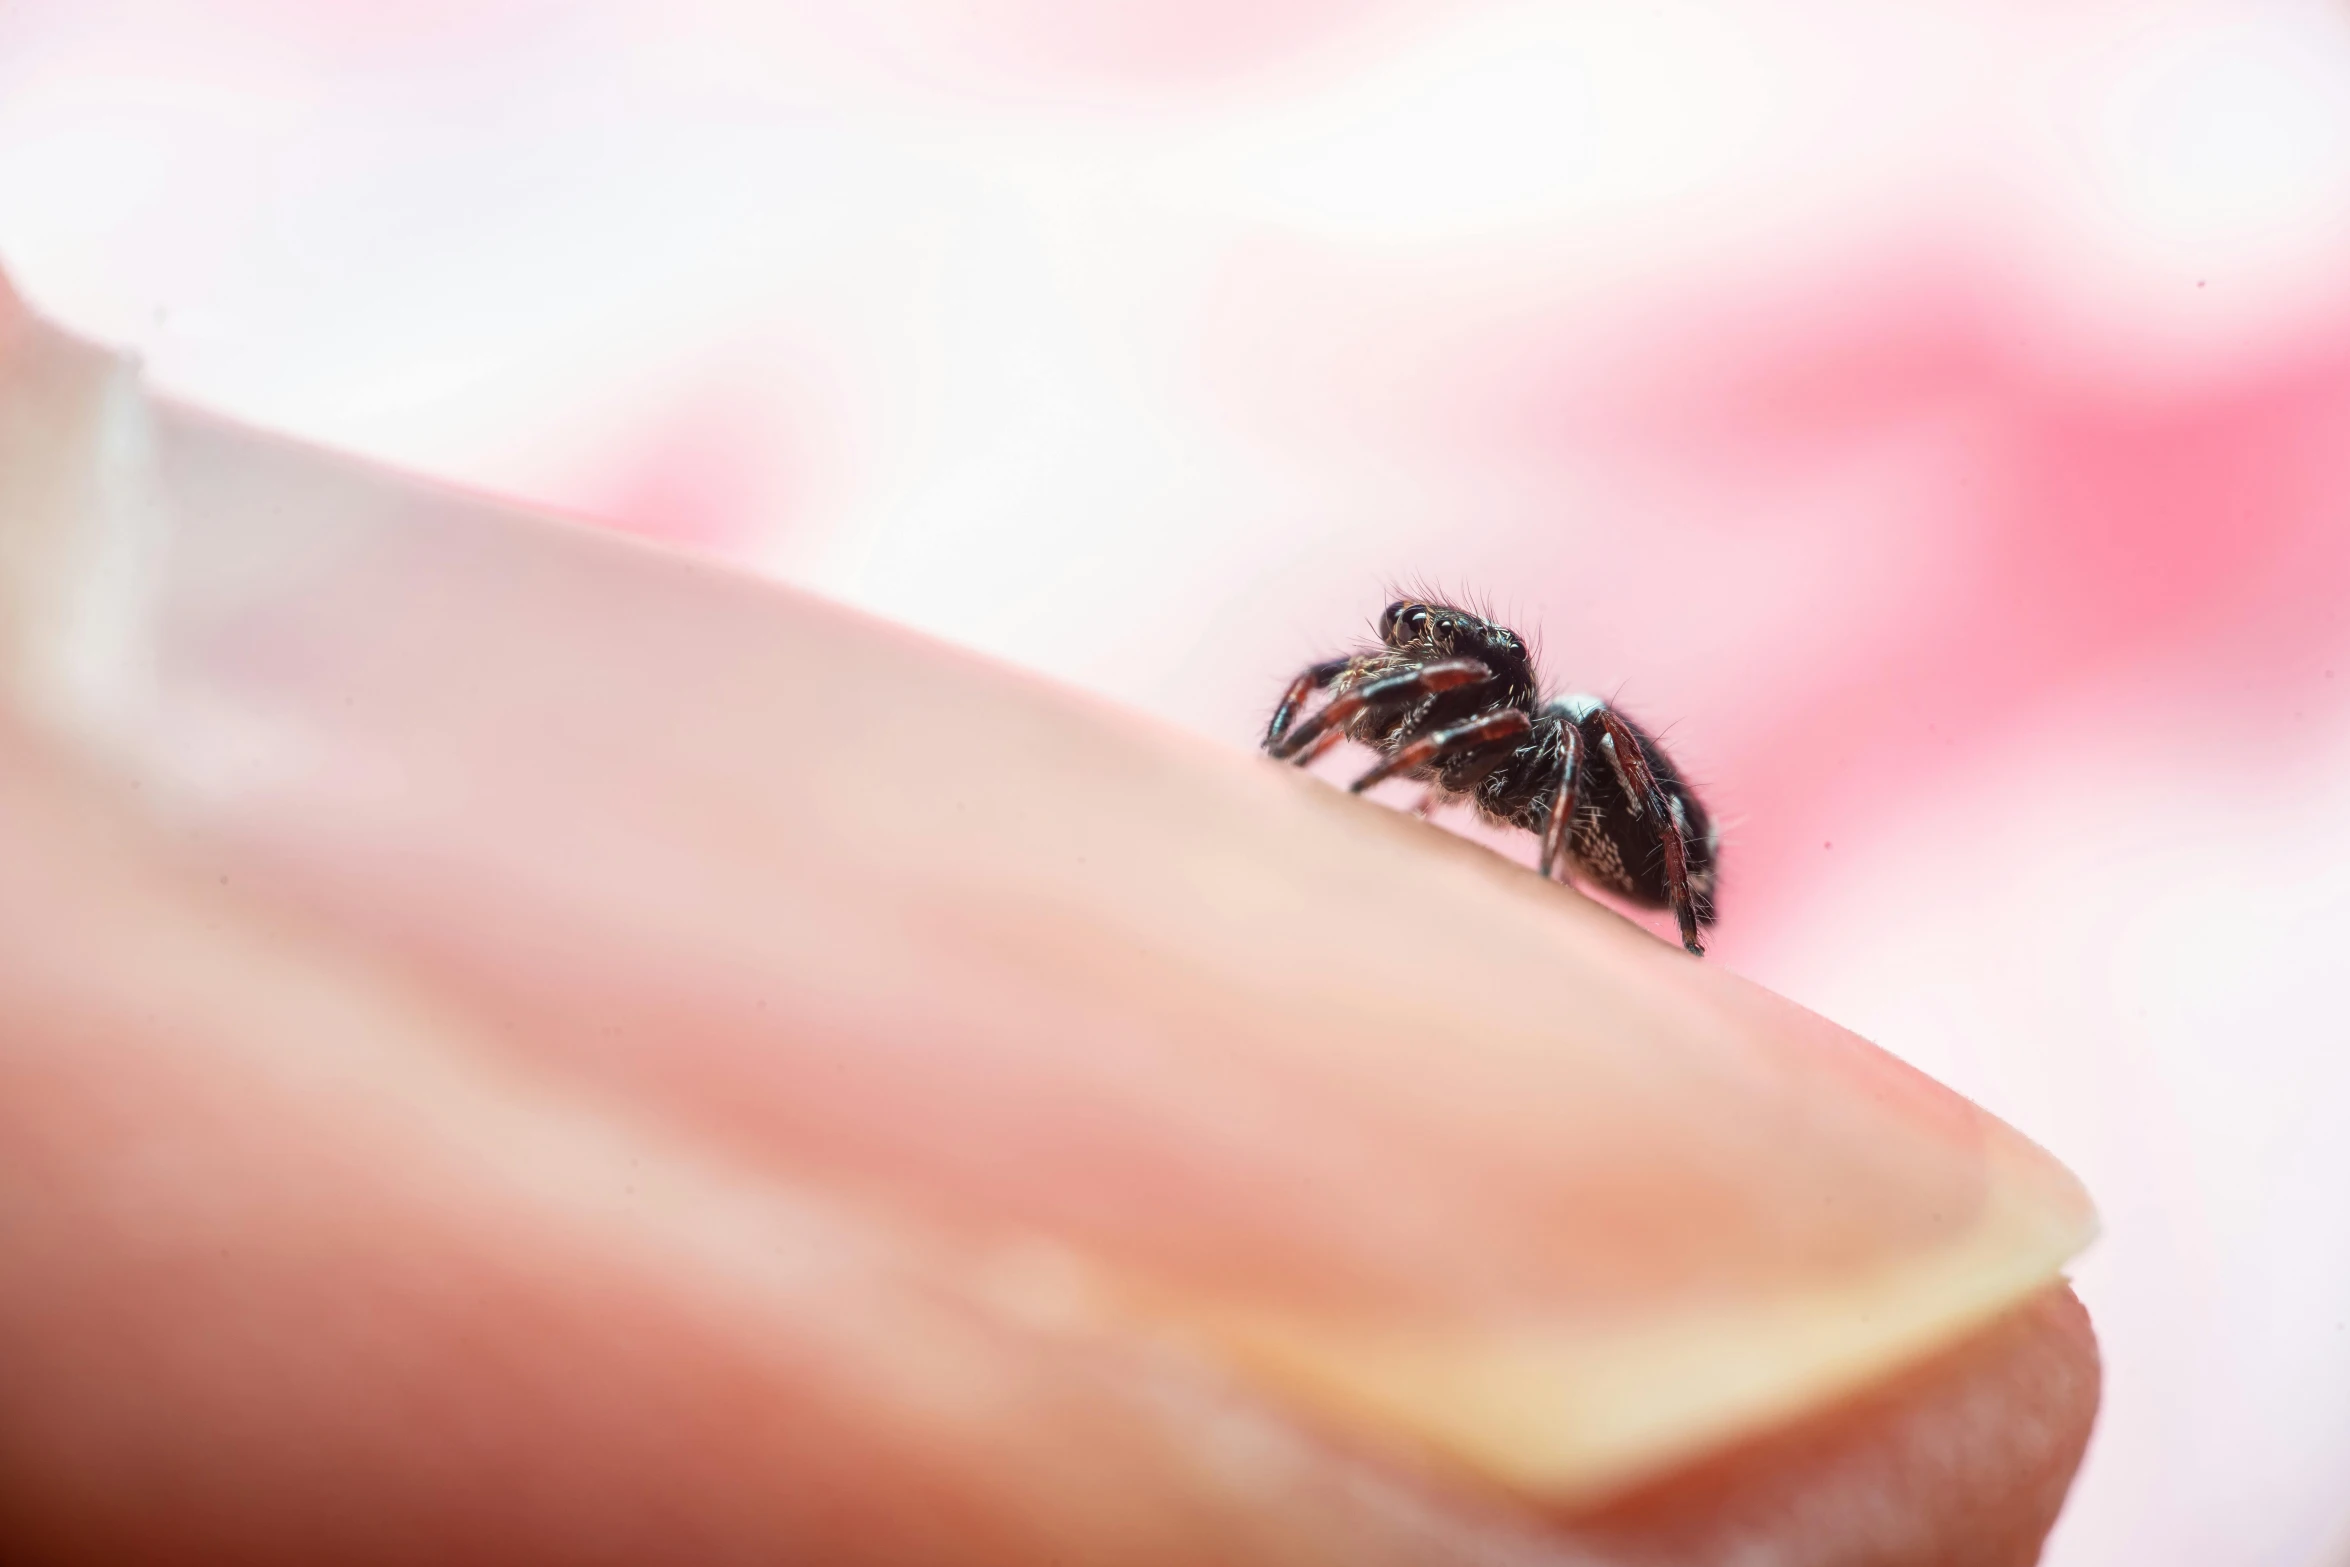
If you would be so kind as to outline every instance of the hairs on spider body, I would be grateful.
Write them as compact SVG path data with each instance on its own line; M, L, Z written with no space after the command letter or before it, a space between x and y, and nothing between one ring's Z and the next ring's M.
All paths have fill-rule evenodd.
M1542 875L1564 879L1570 870L1640 907L1673 909L1684 947L1701 954L1700 931L1713 924L1719 830L1657 741L1604 699L1578 693L1543 699L1527 645L1510 629L1462 609L1432 601L1402 600L1381 612L1375 649L1310 666L1292 682L1272 717L1263 745L1270 755L1303 766L1348 738L1381 753L1382 760L1350 786L1357 793L1393 776L1423 781L1429 788L1421 809L1466 800L1486 820L1540 835ZM1321 691L1329 700L1300 722L1304 706Z

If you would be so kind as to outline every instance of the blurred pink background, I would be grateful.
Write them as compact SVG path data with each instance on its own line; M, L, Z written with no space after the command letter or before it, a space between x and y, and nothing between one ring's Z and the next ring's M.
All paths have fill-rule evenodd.
M2350 7L2316 0L1432 5L1424 0L1017 0L348 4L19 0L0 10L0 256L30 301L83 333L136 349L164 390L269 426L729 557L1248 746L1294 667L1358 635L1397 579L1474 589L1539 637L1554 681L1613 693L1670 738L1732 828L1716 957L1860 1029L2016 1122L2085 1175L2109 1225L2079 1276L2110 1358L2104 1423L2049 1559L2062 1566L2350 1561L2350 1033L2338 998L2350 943L2350 678Z

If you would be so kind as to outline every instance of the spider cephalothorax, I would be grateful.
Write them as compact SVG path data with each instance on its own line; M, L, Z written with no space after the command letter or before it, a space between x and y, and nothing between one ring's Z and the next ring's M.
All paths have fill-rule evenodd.
M1410 777L1430 786L1423 808L1465 799L1487 820L1540 834L1542 874L1562 876L1568 866L1638 906L1673 909L1687 950L1702 953L1698 932L1713 922L1718 834L1703 807L1656 740L1601 698L1573 694L1542 700L1529 649L1515 633L1485 618L1442 603L1406 600L1389 605L1379 618L1377 648L1312 666L1292 681L1268 727L1265 749L1302 766L1345 738L1382 752L1382 761L1350 786L1357 793L1389 777ZM1327 690L1331 698L1301 723L1300 710L1315 692Z

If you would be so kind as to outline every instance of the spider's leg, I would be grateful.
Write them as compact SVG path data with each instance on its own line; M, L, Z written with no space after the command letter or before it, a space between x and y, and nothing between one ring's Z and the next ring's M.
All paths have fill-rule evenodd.
M1611 709L1603 706L1593 716L1603 728L1603 742L1633 804L1653 811L1664 854L1667 885L1684 947L1695 956L1703 953L1688 872L1684 814L1675 801L1668 804L1638 738L1626 722Z
M1578 773L1582 747L1582 734L1572 722L1561 722L1559 728L1561 749L1556 771L1552 802L1542 841L1540 869L1545 880L1552 879L1563 863L1565 845L1570 835L1577 799Z
M1338 658L1310 666L1291 683L1272 716L1263 744L1268 751L1273 750L1287 733L1301 706L1313 692L1326 688L1348 667L1352 659Z
M1653 776L1649 775L1635 739L1628 738L1620 744L1617 735L1626 731L1626 727L1612 720L1614 716L1610 710L1602 708L1595 711L1592 718L1602 726L1598 746L1606 757L1625 796L1628 809L1635 818L1646 815L1652 804ZM1637 781L1632 766L1639 766L1648 782ZM1630 749L1632 760L1628 765L1624 752Z
M1266 748L1276 758L1294 758L1328 730L1342 729L1366 709L1403 706L1455 688L1491 681L1492 673L1484 663L1463 659L1439 662L1364 682L1333 699L1314 715Z
M1350 792L1359 794L1384 779L1423 765L1522 740L1531 729L1532 719L1523 709L1507 708L1424 735L1399 749L1350 785Z
M1302 768L1309 767L1317 760L1344 740L1346 735L1340 728L1325 731L1291 759L1296 767Z

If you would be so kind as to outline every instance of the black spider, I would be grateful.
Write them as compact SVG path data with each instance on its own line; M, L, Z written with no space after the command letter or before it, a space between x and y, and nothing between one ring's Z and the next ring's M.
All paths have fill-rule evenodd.
M1639 906L1674 910L1685 948L1702 954L1699 931L1714 922L1718 832L1699 801L1656 741L1600 697L1568 695L1541 700L1530 654L1515 632L1474 614L1445 604L1408 600L1389 605L1378 620L1378 648L1314 665L1293 681L1272 718L1264 743L1269 754L1303 766L1348 737L1383 753L1383 760L1350 786L1357 794L1390 776L1425 780L1430 787L1421 810L1466 798L1485 819L1542 835L1541 874L1551 878L1570 862L1589 879ZM1314 715L1292 726L1310 695L1326 688L1332 696Z

